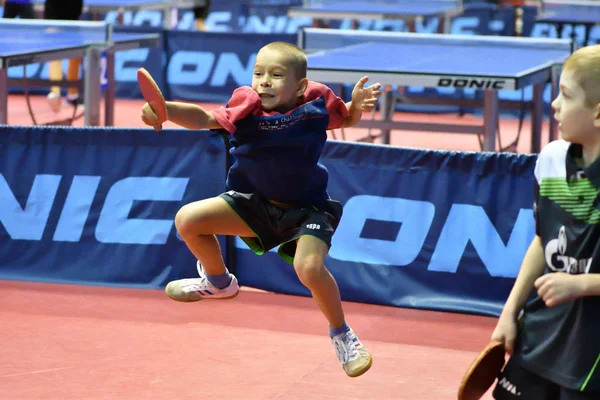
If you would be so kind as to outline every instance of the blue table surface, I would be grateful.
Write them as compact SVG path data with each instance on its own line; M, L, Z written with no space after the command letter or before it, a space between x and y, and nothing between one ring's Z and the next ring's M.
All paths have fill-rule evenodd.
M303 7L294 7L291 9L320 12L357 13L367 13L398 14L420 14L441 12L448 11L452 11L457 9L457 5L452 2L444 2L415 0L413 1L402 1L394 4L386 3L370 3L366 0L364 4L348 3L346 4L342 3L315 5L311 5Z
M2 27L0 23L0 57L18 56L20 54L27 54L69 48L73 48L85 46L94 43L104 42L105 36L104 32L83 32L71 33L62 31L56 32L48 32L44 29L16 30L12 27ZM151 35L139 33L113 33L113 42L122 42L145 38Z
M581 6L563 7L555 9L551 8L542 12L537 16L537 20L541 22L558 23L572 23L591 24L600 23L600 2L597 6L589 6L587 7Z
M549 61L564 60L568 55L565 50L554 50L530 48L515 48L496 44L492 47L449 44L419 44L368 42L345 48L326 51L322 53L308 54L308 68L327 69L347 71L398 72L421 74L456 74L472 76L490 76L517 77L527 70L540 66Z
M85 0L84 3L86 6L109 7L113 7L117 8L123 6L140 6L149 4L164 3L167 1L161 0Z
M145 6L149 4L155 5L153 4L172 3L168 0L84 0L84 5L92 7L113 7L116 9L120 7L136 7ZM43 4L46 0L33 0L37 3Z

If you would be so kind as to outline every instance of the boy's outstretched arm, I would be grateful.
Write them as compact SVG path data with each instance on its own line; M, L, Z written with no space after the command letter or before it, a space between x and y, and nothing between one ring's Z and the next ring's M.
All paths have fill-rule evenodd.
M381 92L380 89L382 84L376 83L367 88L363 87L368 80L368 76L363 76L356 84L352 92L352 100L346 103L349 115L344 122L343 127L350 127L355 125L361 120L363 111L371 111L376 105Z
M208 112L198 105L188 103L176 102L166 102L167 106L167 113L169 121L186 128L198 130L199 129L221 129L221 126L214 117L212 113Z
M198 105L187 103L166 101L167 111L167 120L185 128L197 130L202 129L221 129L221 126L214 117L212 113L208 112ZM142 109L142 120L147 124L151 126L160 126L164 121L160 121L147 102Z

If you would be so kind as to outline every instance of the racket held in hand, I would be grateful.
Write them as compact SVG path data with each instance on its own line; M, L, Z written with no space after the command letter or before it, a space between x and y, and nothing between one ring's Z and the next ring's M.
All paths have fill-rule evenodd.
M167 121L167 112L166 103L160 89L152 77L146 69L140 68L137 72L137 78L140 89L145 100L150 106L160 121ZM162 130L162 123L154 127L155 130Z
M458 393L458 400L479 400L487 391L492 385L503 368L505 363L505 349L503 343L496 341L491 341L472 363L463 378Z

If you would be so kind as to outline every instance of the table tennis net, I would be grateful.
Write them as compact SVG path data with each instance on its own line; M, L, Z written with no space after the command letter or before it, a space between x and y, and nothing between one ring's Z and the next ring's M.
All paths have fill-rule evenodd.
M563 13L567 13L571 11L580 11L593 12L595 13L600 12L600 1L594 0L551 0L549 1L542 1L541 6L541 12Z
M54 36L76 36L80 35L104 37L108 35L108 27L106 23L81 21L82 22L66 21L32 20L14 20L0 19L0 29L10 30L11 36L16 37L42 34L49 37Z
M437 44L451 44L475 46L481 46L486 48L495 47L563 49L571 49L572 43L568 40L548 40L537 38L520 38L485 36L444 35L386 32L360 31L351 31L332 29L303 28L298 45L307 53L334 49L347 48L365 43L409 43L415 45L421 43L426 45Z
M417 1L420 3L435 4L439 4L445 6L457 6L457 8L462 5L463 1L461 0L368 0L369 1L361 0L304 0L302 5L309 6L317 6L340 5L363 5L366 11L374 6L379 5L393 6L394 5L401 5L409 3L413 4Z

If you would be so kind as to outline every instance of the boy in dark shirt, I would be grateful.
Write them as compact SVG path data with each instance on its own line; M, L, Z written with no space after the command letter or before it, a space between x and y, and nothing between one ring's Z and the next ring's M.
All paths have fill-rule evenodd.
M347 375L354 377L365 373L372 364L372 357L346 322L336 281L323 264L342 213L341 203L330 199L327 192L328 172L318 161L327 136L326 130L355 125L361 118L363 111L370 111L376 105L380 84L364 87L369 77L364 77L355 85L350 102L345 103L326 86L306 79L307 59L302 50L288 43L274 42L262 48L257 55L251 87L242 87L235 90L226 107L209 112L196 105L167 101L168 120L190 129L224 129L231 134L232 153L236 160L229 170L227 184L229 191L217 197L196 202L183 206L175 217L176 229L198 261L197 266L200 277L170 282L166 288L167 295L176 300L188 302L206 299L224 299L238 296L238 280L226 270L215 234L240 236L256 254L261 255L280 244L278 252L282 258L293 265L300 280L311 292L315 301L329 323L330 336L337 356ZM158 126L161 122L146 103L142 111L142 119L147 125Z
M552 104L563 140L557 140L547 145L539 155L535 169L535 204L536 234L524 258L520 272L491 338L504 342L507 352L512 355L500 376L493 396L500 400L518 399L525 400L585 400L600 399L600 142L600 44L579 49L566 61L560 83L560 92ZM523 325L518 333L517 316L523 308ZM527 303L530 294L535 296Z

